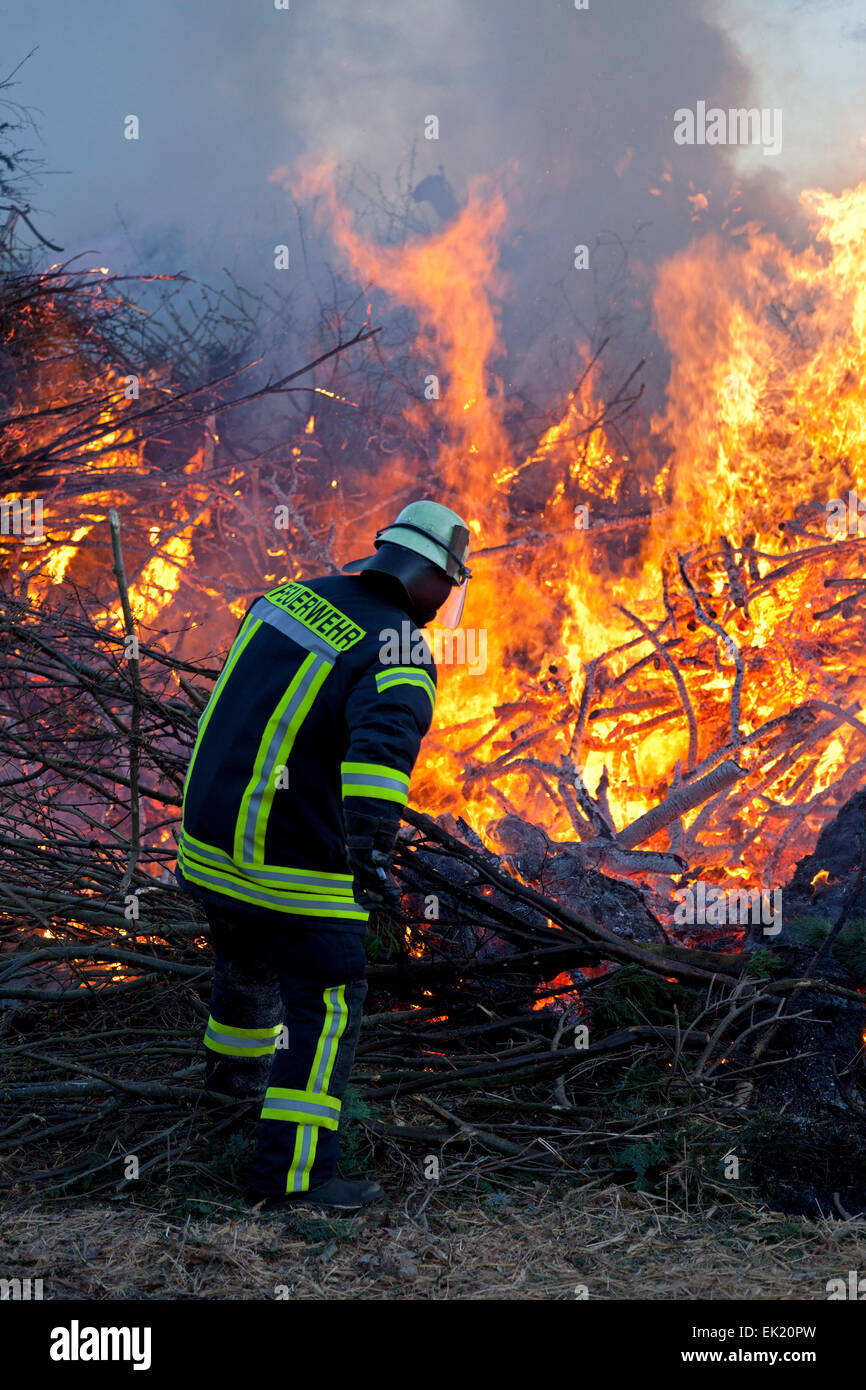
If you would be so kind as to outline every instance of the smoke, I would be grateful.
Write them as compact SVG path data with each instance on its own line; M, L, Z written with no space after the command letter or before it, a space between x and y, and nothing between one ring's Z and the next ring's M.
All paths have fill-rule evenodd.
M376 233L376 206L392 196L397 173L405 190L423 183L432 196L413 205L413 214L432 230L465 198L469 178L482 172L500 178L510 213L501 260L513 283L503 323L509 361L498 365L512 391L543 378L573 376L576 337L595 345L609 332L624 364L647 351L651 267L702 230L757 220L793 234L792 195L815 170L818 130L835 129L834 141L822 144L825 185L851 171L858 155L863 99L847 99L865 47L855 11L848 3L801 7L779 0L588 0L588 8L526 0L393 0L362 8L345 0L290 0L287 9L222 0L150 0L146 6L118 6L110 0L48 1L4 18L5 51L13 63L37 47L18 75L20 99L37 108L46 165L37 224L70 255L87 251L117 272L184 272L213 284L227 268L251 290L294 288L306 275L292 203L268 174L315 150L329 151L356 176L356 210ZM725 108L754 105L785 110L785 140L778 158L724 146L676 145L674 112L702 101ZM273 248L283 243L293 251L289 272L275 269ZM140 119L140 139L124 139L124 119L132 113ZM575 247L590 248L589 274L575 269ZM650 371L663 371L662 356L650 345Z

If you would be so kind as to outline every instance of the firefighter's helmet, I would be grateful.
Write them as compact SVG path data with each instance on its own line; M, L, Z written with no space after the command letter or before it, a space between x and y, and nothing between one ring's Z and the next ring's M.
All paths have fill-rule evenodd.
M400 583L424 621L430 621L439 611L439 619L445 626L456 627L462 615L467 585L471 572L466 564L469 548L469 529L459 515L447 507L431 500L421 500L405 506L394 521L376 533L374 555L353 561L343 567L344 574L371 571L389 574Z

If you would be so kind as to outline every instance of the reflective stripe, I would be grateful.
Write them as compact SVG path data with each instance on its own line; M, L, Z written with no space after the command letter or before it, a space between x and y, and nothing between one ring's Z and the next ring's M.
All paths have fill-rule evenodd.
M419 686L425 690L431 702L431 707L435 709L436 689L435 683L427 672L417 667L395 667L378 672L375 677L377 692L382 693L391 688L400 685Z
M273 1056L275 1049L274 1044L256 1049L241 1049L232 1045L220 1043L211 1039L206 1035L203 1040L206 1047L218 1054L238 1058L244 1057L252 1059L269 1058Z
M205 1046L221 1054L240 1057L257 1057L270 1056L275 1051L277 1040L282 1030L281 1022L270 1027L251 1029L238 1028L216 1022L211 1015L208 1022L204 1040Z
M316 1095L321 1105L332 1075L340 1040L348 1024L349 1012L345 999L345 984L324 989L323 996L325 1007L325 1019L319 1038L307 1085L307 1094ZM286 1192L308 1191L311 1171L315 1157L319 1128L337 1129L337 1124L330 1123L321 1116L316 1116L316 1124L299 1125L292 1161L287 1174Z
M342 653L355 646L366 634L365 630L324 597L298 582L290 582L269 591L265 596L269 602L295 619L311 634L327 643L335 650Z
M431 708L435 710L435 688L429 679L404 676L385 681L377 685L378 692L383 693L393 687L401 685L415 686L424 689L431 703Z
M308 1190L310 1173L315 1159L319 1130L318 1126L299 1126L292 1160L287 1177L286 1192L298 1192Z
M336 1132L339 1127L339 1117L320 1107L297 1104L291 1107L289 1102L284 1102L282 1107L272 1101L264 1105L259 1118L282 1121L286 1121L304 1126L313 1126Z
M254 884L245 874L243 868L235 868L233 872L225 872L216 867L205 867L192 858L179 847L178 864L185 878L197 886L243 901L279 912L304 916L340 918L364 923L368 920L369 912L356 904L350 892L343 896L326 897L316 892L296 892Z
M323 683L332 669L332 662L312 652L303 663L270 718L261 739L255 761L252 775L242 797L236 824L234 846L234 860L263 865L267 821L275 792L274 767L286 765L297 734Z
M277 629L303 648L331 661L337 654L337 649L321 636L312 632L290 614L278 607L266 597L261 597L251 609L251 615Z
M397 769L382 765L362 763L341 763L342 796L366 796L396 801L404 805L408 802L409 776Z
M353 780L357 780L354 775L366 777L368 775L376 779L383 779L408 791L410 780L409 774L390 766L370 763L344 762L341 765L341 774L353 774Z
M338 1130L341 1107L341 1101L324 1093L304 1092L271 1087L266 1092L261 1118L290 1121L301 1124L315 1124L333 1131Z
M282 1022L262 1027L252 1028L247 1028L224 1024L214 1020L211 1014L207 1027L216 1029L237 1039L275 1039L280 1035L283 1026Z
M222 671L212 691L207 704L199 720L197 736L184 784L184 798L191 778L197 755L214 709L228 678L242 653L260 626L260 622L254 621L250 613L234 642Z
M375 779L362 782L353 781L349 782L343 780L342 795L344 799L349 796L368 797L387 800L406 805L408 801L408 794L404 791L390 787L377 785Z
M348 1021L348 1008L345 1002L345 984L325 989L323 996L326 1006L326 1017L311 1070L308 1089L315 1091L322 1091L326 1090L330 1080L336 1058L337 1048Z
M230 855L216 847L207 845L181 830L179 838L179 847L183 849L188 859L205 861L203 867L218 867L236 875L240 874L256 882L270 886L294 886L304 889L307 894L326 893L335 896L352 895L352 875L347 873L331 874L287 866L259 866L246 863L236 864Z
M342 1103L339 1097L329 1095L325 1092L302 1091L283 1087L269 1087L266 1094L266 1099L280 1101L312 1103L321 1107L330 1114L339 1115Z

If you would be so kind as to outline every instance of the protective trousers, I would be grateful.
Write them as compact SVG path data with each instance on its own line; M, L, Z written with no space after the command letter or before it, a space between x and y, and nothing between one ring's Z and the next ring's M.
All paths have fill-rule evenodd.
M264 1096L250 1190L252 1196L273 1197L309 1191L334 1176L339 1155L338 1138L342 1100L353 1063L367 987L364 976L366 957L361 934L316 928L281 930L257 923L254 916L207 909L216 959L209 1021L204 1041L208 1052L206 1079L208 1089L235 1096Z

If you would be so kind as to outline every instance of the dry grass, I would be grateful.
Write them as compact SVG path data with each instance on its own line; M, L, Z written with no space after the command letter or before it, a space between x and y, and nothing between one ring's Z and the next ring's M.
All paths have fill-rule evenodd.
M241 1212L214 1202L212 1219L179 1219L130 1202L39 1204L7 1211L0 1221L0 1272L5 1277L43 1277L45 1298L266 1299L370 1299L543 1300L574 1299L581 1284L590 1299L692 1300L697 1298L823 1300L827 1280L866 1265L866 1222L806 1221L727 1205L689 1214L663 1200L615 1186L556 1192L540 1184L481 1197L435 1190L347 1219Z

